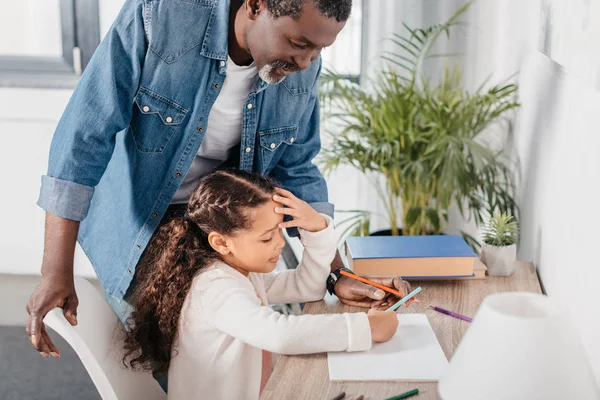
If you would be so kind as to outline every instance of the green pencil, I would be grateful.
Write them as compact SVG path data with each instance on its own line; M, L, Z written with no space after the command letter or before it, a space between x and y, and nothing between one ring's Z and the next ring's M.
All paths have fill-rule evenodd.
M419 389L414 389L412 390L399 395L385 399L388 400L399 400L404 399L411 396L415 395L419 393Z

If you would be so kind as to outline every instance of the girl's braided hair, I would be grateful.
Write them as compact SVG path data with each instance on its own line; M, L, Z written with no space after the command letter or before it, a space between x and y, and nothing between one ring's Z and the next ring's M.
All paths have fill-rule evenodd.
M125 355L122 361L135 369L150 370L161 373L168 370L173 344L176 338L181 310L194 277L203 267L218 259L220 255L208 244L208 234L213 231L229 236L241 230L249 229L250 222L248 210L268 202L275 193L276 183L268 177L237 170L219 170L202 178L198 187L191 196L185 216L173 220L161 226L148 245L137 267L132 295L127 299L134 309L128 320L125 335Z

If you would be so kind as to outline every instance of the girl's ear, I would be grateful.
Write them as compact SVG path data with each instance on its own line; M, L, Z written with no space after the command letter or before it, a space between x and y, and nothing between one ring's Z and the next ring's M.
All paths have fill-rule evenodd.
M226 239L220 234L215 232L211 232L208 236L208 241L211 247L220 254L224 256L230 253L230 250L227 243Z

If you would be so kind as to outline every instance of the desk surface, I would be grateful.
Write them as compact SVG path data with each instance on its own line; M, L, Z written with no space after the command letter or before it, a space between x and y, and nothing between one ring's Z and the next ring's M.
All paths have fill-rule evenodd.
M330 399L342 392L346 391L346 399L362 394L366 400L381 400L418 387L421 393L415 400L438 400L437 383L381 382L329 382L327 354L316 354L296 356L281 356L260 398L262 400L279 400L294 399L307 400ZM473 316L484 298L491 293L514 291L542 293L534 267L531 263L519 262L514 275L509 277L489 277L485 280L411 282L412 287L421 286L423 290L419 296L420 302L411 307L414 312L425 312L447 358L450 358L470 323L437 312L427 308L430 304L449 309L468 316ZM364 309L342 305L337 298L328 296L325 300L307 304L304 309L304 314L321 314L364 311Z

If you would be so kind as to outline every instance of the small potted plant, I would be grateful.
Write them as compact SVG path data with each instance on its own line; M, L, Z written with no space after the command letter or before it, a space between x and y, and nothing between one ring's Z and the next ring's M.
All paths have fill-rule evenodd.
M516 244L518 236L518 226L513 216L505 213L499 213L497 211L486 225L483 231L483 245L481 253L481 261L485 264L488 269L488 274L492 276L509 276L514 272L516 259Z

